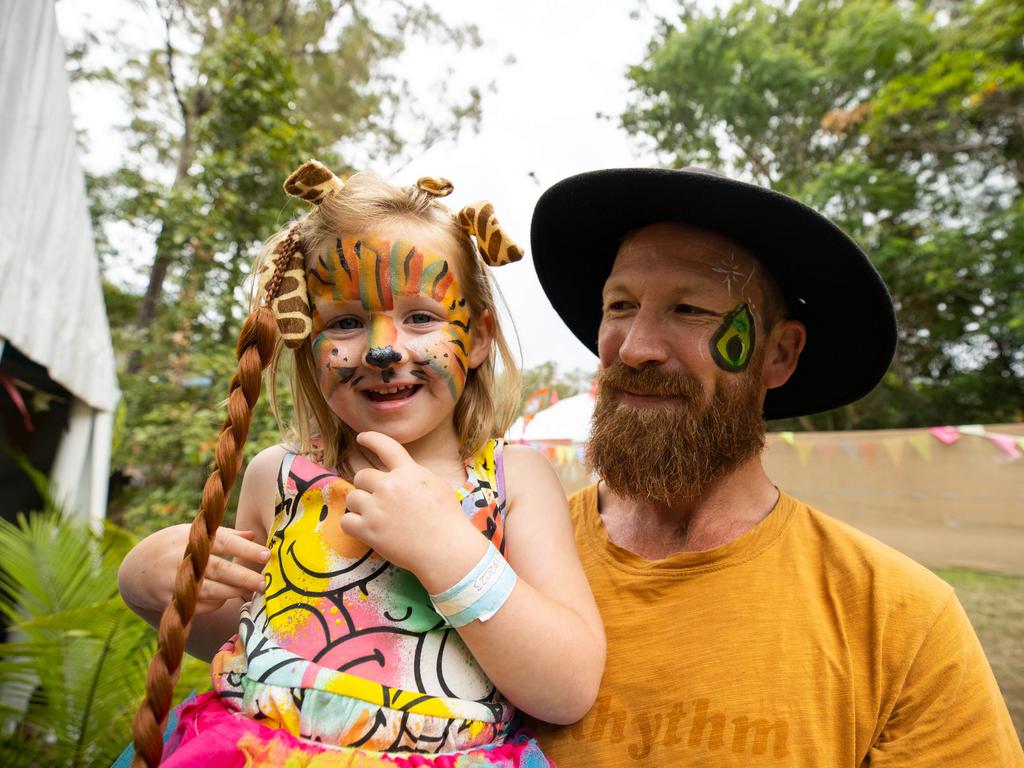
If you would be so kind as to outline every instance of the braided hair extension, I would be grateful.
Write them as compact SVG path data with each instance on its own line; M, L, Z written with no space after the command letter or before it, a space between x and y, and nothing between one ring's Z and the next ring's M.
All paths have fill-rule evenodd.
M148 667L145 696L133 719L134 756L132 768L156 768L160 763L163 747L162 734L172 701L173 690L179 676L182 657L197 599L199 584L204 574L214 537L223 519L226 503L242 462L244 446L251 422L252 412L260 393L262 371L272 361L278 339L277 321L270 307L263 305L253 310L244 322L236 349L238 367L230 383L227 404L228 414L221 429L216 448L215 466L204 486L200 506L190 530L188 544L176 574L173 598L162 613L158 633L158 647Z

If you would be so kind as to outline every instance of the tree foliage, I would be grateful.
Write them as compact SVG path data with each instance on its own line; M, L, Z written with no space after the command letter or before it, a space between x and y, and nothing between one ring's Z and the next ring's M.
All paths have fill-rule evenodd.
M148 49L89 29L71 47L69 67L77 80L101 80L121 90L130 116L123 133L128 146L121 164L110 173L88 178L98 242L108 277L105 287L124 393L113 460L122 484L112 498L112 515L141 531L187 519L197 503L223 410L218 404L234 366L233 343L248 302L245 284L260 244L300 209L281 190L284 177L312 155L344 174L369 155L379 161L403 157L475 123L479 116L479 91L432 95L428 103L417 102L393 64L412 38L454 47L479 44L475 27L447 25L429 6L397 0L375 4L345 0L138 0L137 5L163 22L163 41ZM153 256L141 275L147 289L139 296L123 278L125 258L117 238L126 225L153 241ZM260 409L249 440L257 446L279 440L271 413ZM124 59L116 66L89 54L100 46Z
M642 63L632 68L633 99L622 120L629 132L649 138L672 166L698 164L722 168L792 195L825 211L865 247L894 293L901 329L898 356L880 389L856 405L801 421L804 427L871 427L1014 420L1024 417L1024 289L1024 10L1009 0L909 4L882 0L804 0L795 4L769 0L741 0L726 9L704 12L685 2L677 19L664 22Z

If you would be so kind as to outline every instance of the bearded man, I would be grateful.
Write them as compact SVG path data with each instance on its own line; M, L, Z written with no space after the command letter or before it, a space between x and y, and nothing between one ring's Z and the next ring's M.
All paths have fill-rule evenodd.
M884 375L895 349L896 323L888 291L860 247L824 217L789 197L700 170L617 169L572 176L545 192L536 207L532 231L533 259L543 288L566 324L601 360L588 460L601 481L571 497L578 548L606 624L608 659L602 690L591 712L573 727L534 724L546 752L564 767L649 765L760 766L1024 766L1021 747L983 651L952 589L921 565L777 489L761 466L765 419L798 416L838 407L866 395Z

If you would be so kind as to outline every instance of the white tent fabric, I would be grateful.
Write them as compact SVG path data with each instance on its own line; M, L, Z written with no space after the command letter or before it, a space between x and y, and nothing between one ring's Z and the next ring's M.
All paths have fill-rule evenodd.
M90 517L103 517L112 412L119 398L113 349L103 300L84 183L70 107L64 48L57 27L53 3L36 0L3 0L0 9L0 135L0 337L47 370L50 376L82 402L73 404L68 438L59 451L53 477L66 501L89 497L86 508Z
M524 425L522 417L516 420L508 431L508 439L514 441L534 442L583 443L589 439L590 422L595 402L589 393L583 393L560 400L550 407L539 412Z

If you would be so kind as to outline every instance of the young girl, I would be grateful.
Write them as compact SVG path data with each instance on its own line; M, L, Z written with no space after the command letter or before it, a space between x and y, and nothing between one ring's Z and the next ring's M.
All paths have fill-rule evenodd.
M517 372L499 326L487 267L518 259L522 252L505 238L486 203L463 209L457 217L436 200L452 191L445 180L421 179L414 188L395 188L366 173L343 182L318 162L309 162L289 177L285 190L315 204L313 211L268 242L259 275L260 296L239 340L239 371L232 384L214 472L193 527L176 526L148 536L126 557L118 580L126 603L161 629L161 641L135 725L138 764L155 765L186 626L189 652L212 660L214 690L180 706L162 764L236 766L547 766L534 740L515 729L515 708L543 720L569 724L584 715L595 699L604 661L604 634L595 604L581 569L561 488L543 457L496 439L508 426L516 392L495 395L495 352L514 376ZM296 445L268 447L250 462L242 482L235 529L218 528L259 388L259 369L278 358L277 329L292 356Z

